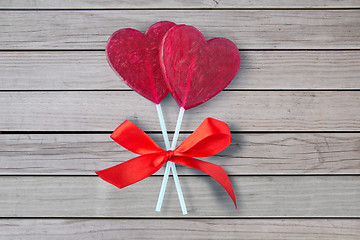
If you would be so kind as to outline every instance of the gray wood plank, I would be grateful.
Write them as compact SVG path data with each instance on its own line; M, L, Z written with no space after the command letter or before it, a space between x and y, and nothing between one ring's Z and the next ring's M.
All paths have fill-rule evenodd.
M116 1L104 0L100 1L92 0L84 0L80 1L62 0L53 1L47 0L18 1L10 0L2 0L0 3L0 8L11 9L90 9L106 9L110 8L131 9L139 9L164 8L168 9L185 8L214 8L218 9L225 8L300 8L355 8L360 6L358 1L354 0L305 0L301 1L291 0L274 0L270 1L262 0L228 0L224 1L218 0L219 1L209 0L194 0L190 1L170 0L144 1L146 0L138 1Z
M359 49L360 33L360 10L269 10L265 11L257 10L224 10L220 11L206 10L123 10L111 11L107 10L98 11L2 11L0 17L0 49L104 49L106 41L113 32L121 28L130 27L144 31L154 22L166 20L193 25L203 32L206 38L221 37L229 38L241 49Z
M242 60L240 72L227 89L344 89L360 89L360 51L241 51ZM107 64L104 52L81 51L83 52L0 52L0 90L82 90L105 89L129 89L113 72Z
M217 182L207 176L187 177L181 176L180 180L189 213L186 217L268 217L272 216L285 217L295 216L304 217L334 217L359 217L360 211L359 199L360 195L360 176L305 176L231 177L239 208L236 212L230 198ZM0 217L147 217L184 217L181 213L176 191L171 178L166 192L162 213L154 212L162 177L151 177L121 190L113 186L97 177L49 177L0 177Z
M188 219L161 220L161 219L134 220L110 219L103 220L85 219L68 220L62 219L48 219L44 220L32 219L0 219L0 236L9 240L22 239L25 235L27 240L58 239L80 240L83 239L154 239L221 239L228 240L249 239L253 240L257 239L278 240L297 240L301 239L306 240L358 240L360 237L360 220L328 219L288 219L284 220L274 219L267 219L263 220L255 219L198 219L194 220Z
M356 91L256 91L223 91L213 99L198 107L188 110L185 115L182 130L193 131L207 117L213 117L227 122L233 131L360 131L360 92ZM154 104L131 91L94 91L46 92L0 92L0 131L112 131L126 119L132 121L144 130L149 131L159 131L160 127ZM174 130L177 117L178 106L169 95L163 102L165 118L169 130Z
M230 175L269 174L360 174L360 133L317 133L311 134L301 133L299 134L232 134L233 142L227 149L213 157L202 159L222 166ZM126 150L110 139L109 134L0 134L0 175L95 175L94 171L104 169L135 157L136 155ZM177 166L179 175L197 175L202 173L187 167ZM161 134L149 134L153 139L163 147ZM187 134L180 135L181 142ZM156 175L163 174L163 167Z

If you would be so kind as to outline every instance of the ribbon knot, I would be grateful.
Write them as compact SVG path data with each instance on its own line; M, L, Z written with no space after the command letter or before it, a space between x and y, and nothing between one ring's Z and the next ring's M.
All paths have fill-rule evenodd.
M141 155L120 164L97 172L95 173L104 180L120 188L123 188L142 180L150 176L159 170L166 162L170 160L175 163L197 169L209 175L217 181L227 192L233 201L236 208L237 208L235 196L231 183L224 169L215 164L199 160L192 157L208 157L216 154L228 147L232 141L230 131L226 123L212 118L206 118L203 122L192 134L181 143L179 147L174 150L165 151L154 142L149 136L133 123L127 120L120 125L111 135L111 138L120 145L132 152Z
M172 150L168 150L166 153L166 161L172 160L170 159L173 158L174 154L174 151Z

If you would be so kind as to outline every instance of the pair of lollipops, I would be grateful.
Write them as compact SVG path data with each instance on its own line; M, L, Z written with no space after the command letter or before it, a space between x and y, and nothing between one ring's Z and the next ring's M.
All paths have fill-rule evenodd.
M214 38L206 41L201 32L192 26L180 25L167 21L162 21L152 25L145 33L129 28L121 29L112 34L107 43L106 52L108 63L117 75L132 89L147 99L155 103L165 144L167 150L175 150L183 117L186 110L193 108L209 100L223 90L232 80L238 72L240 65L240 54L235 44L226 38ZM168 137L160 102L165 98L169 91L180 107L177 123L171 147ZM183 214L187 213L186 207L174 162L168 161L166 167L162 184L159 195L156 211L160 212L171 167Z

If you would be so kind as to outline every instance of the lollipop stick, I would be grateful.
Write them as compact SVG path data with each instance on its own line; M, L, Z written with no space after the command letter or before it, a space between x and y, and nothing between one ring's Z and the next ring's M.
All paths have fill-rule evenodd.
M185 110L182 106L179 111L179 113L177 123L175 130L175 132L173 138L171 149L174 150L176 148L177 142L179 135L180 130L183 118Z
M175 184L177 191L181 207L182 211L184 215L187 214L187 211L184 199L179 180L176 169L175 163L171 162L170 163L171 169L173 173ZM171 149L172 150L174 150L176 147L183 118L185 110L182 106L179 111L179 113L175 131L173 138Z
M161 129L164 140L165 146L167 151L168 150L170 149L170 144L168 136L167 131L163 114L160 102L159 104L156 104L156 107L159 119Z
M160 212L161 208L161 205L164 197L165 191L169 176L170 168L170 162L167 162L166 166L162 183L160 191L156 208L156 211ZM161 106L160 104L156 104L157 111L161 128L165 144L166 148L166 150L170 150L170 144L169 139L168 137L165 123Z
M186 206L181 188L179 179L178 177L176 168L175 163L171 162L167 162L161 187L156 208L156 211L160 212L162 205L164 197L165 191L169 176L170 171L170 167L172 171L175 183L181 207L183 214L187 214ZM166 129L166 127L162 111L161 106L162 105L158 104L156 106L163 135L166 148L166 150L170 150L170 145ZM178 120L174 136L172 145L171 150L175 150L176 144L179 134L181 124L185 109L181 108L179 114Z

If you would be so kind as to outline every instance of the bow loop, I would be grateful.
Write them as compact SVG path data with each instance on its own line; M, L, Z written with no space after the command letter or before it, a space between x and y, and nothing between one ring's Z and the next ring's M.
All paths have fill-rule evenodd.
M132 152L137 154L142 155L160 152L165 151L155 143L153 139L152 139L143 131L133 123L127 120L126 120L112 133L110 137L116 142L128 150Z
M217 120L213 118L206 118L203 122L189 137L185 139L181 145L174 151L179 152L184 156L197 157L207 157L212 156L220 152L229 146L232 140L230 131L228 125L224 122Z

